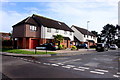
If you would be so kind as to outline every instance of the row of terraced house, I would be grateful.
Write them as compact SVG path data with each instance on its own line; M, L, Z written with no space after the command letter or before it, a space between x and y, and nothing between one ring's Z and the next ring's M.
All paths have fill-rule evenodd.
M20 22L12 26L13 28L13 33L12 38L13 36L13 41L14 47L26 49L33 49L37 46L41 44L43 44L47 42L47 43L51 43L54 42L54 38L53 36L58 34L62 35L64 39L60 44L61 44L67 47L68 48L69 48L73 45L82 44L82 43L86 43L90 46L91 45L95 45L96 42L97 44L97 37L89 31L85 29L78 27L74 25L73 24L71 28L63 22L62 22L48 18L41 16L33 14L32 16L28 17Z

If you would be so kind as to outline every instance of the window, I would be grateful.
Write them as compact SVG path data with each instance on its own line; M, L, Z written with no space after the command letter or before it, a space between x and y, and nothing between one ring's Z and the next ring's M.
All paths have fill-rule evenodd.
M33 31L37 31L37 27L32 25L30 25L30 30Z
M47 32L51 32L51 28L47 28Z
M70 32L70 35L72 35L72 32Z
M56 29L56 33L58 33L60 31Z
M84 36L85 38L85 35Z
M64 34L67 34L67 31L64 31Z

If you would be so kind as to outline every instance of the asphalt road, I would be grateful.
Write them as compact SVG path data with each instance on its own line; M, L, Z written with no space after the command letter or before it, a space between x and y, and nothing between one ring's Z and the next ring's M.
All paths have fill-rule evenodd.
M118 80L120 77L120 57L120 52L117 50L110 50L106 52L98 52L87 54L77 55L71 56L47 57L28 57L10 56L2 56L2 73L4 74L3 79L5 75L6 76L11 79L26 78L80 78L82 79L87 78L96 79L96 80L100 79L105 80L103 79L114 80Z

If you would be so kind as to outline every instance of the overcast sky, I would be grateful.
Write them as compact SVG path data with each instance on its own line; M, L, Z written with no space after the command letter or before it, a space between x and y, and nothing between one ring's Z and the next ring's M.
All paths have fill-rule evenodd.
M19 22L27 17L33 15L31 14L35 14L43 16L56 20L66 23L70 28L73 24L74 25L84 28L87 28L87 21L91 21L90 22L88 26L89 26L89 31L94 30L100 33L100 30L101 32L103 26L109 23L114 25L118 24L118 1L120 0L63 0L54 0L54 3L52 0L46 1L48 0L29 0L29 3L27 0L21 1L23 0L16 0L18 2L15 2L15 0L6 0L2 0L2 3L0 3L0 25L1 29L0 32L11 32L12 28L12 25L17 24L15 23Z

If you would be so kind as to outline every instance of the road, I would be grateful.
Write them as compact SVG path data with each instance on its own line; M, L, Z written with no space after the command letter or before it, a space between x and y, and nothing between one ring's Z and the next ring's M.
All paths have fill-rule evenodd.
M93 78L97 80L101 78L102 80L106 79L110 80L118 80L120 77L120 69L119 71L120 64L120 52L117 50L110 50L106 52L98 52L86 54L70 56L62 56L44 57L29 57L11 56L2 56L2 71L3 75L4 75L14 80L14 79L21 78L83 78Z

